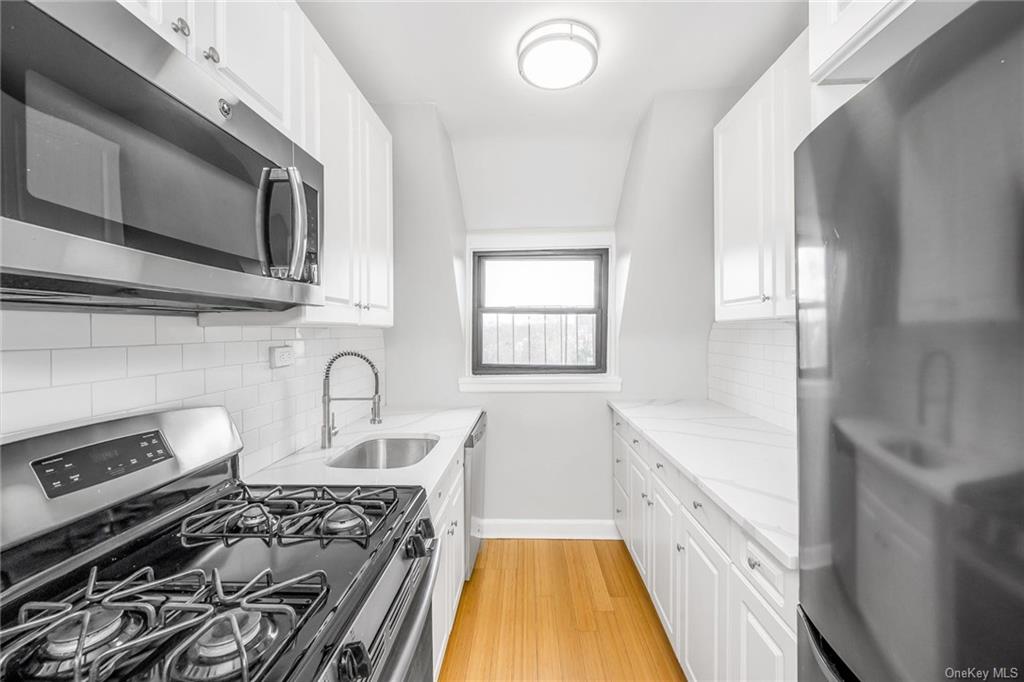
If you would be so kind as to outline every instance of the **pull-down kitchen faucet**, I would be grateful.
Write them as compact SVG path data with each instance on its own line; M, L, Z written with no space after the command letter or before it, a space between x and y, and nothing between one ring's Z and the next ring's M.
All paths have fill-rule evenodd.
M367 356L355 351L341 351L331 357L327 364L324 372L322 402L323 415L321 447L325 449L331 447L334 435L338 432L330 409L332 401L363 400L372 401L370 424L382 424L380 413L380 398L379 373L375 365ZM342 357L354 357L362 360L368 364L373 374L374 380L374 394L370 397L331 397L330 392L330 377L333 364Z

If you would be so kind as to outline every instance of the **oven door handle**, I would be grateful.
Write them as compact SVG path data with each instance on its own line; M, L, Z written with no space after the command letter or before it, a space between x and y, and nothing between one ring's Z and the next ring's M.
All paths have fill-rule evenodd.
M269 266L270 243L269 223L268 216L271 185L277 182L288 182L291 194L292 218L292 233L290 262L287 271L287 278L296 281L301 280L305 264L308 236L307 213L304 188L300 172L296 167L262 169L257 194L256 228L257 250L264 276L275 275Z
M393 658L393 663L389 665L391 680L404 680L411 664L414 659L422 631L431 612L431 605L434 587L438 576L441 559L441 541L439 536L433 544L433 551L424 578L420 584L415 599L408 612L407 618L411 620L411 627L408 631L409 636L401 644L401 648L392 654Z

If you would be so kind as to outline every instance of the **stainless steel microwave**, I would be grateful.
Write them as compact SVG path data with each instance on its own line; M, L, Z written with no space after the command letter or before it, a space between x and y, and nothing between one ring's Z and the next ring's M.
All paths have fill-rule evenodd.
M267 309L323 304L319 255L322 242L323 167L200 66L176 50L116 2L31 2L0 1L0 66L2 70L2 179L0 185L0 292L3 304L63 305L181 311Z

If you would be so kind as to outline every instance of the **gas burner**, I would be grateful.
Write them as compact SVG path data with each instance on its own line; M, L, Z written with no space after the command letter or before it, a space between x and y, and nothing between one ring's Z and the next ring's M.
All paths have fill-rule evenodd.
M263 616L259 611L249 610L243 607L236 607L222 613L210 621L197 637L193 637L171 676L173 680L192 682L229 679L244 669L248 670L256 665L277 638L278 630L271 618Z
M324 534L346 534L365 525L369 527L369 522L365 515L365 509L357 505L338 506L335 510L325 514L321 523Z
M77 667L86 670L101 655L132 640L145 630L145 621L141 615L127 612L119 608L93 604L62 618L54 624L35 646L18 667L25 679L61 679L73 676Z
M245 531L267 531L274 523L276 518L264 504L258 504L245 507L238 515L233 518L234 525L239 529Z

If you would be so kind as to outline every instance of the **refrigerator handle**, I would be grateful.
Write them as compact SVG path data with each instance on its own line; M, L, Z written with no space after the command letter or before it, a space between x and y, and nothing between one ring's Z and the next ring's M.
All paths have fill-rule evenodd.
M818 640L820 640L816 630L810 622L802 608L798 608L798 613L801 624L805 630L807 635L806 640L815 662L822 673L823 679L829 682L845 682L830 660L828 655L822 650Z

